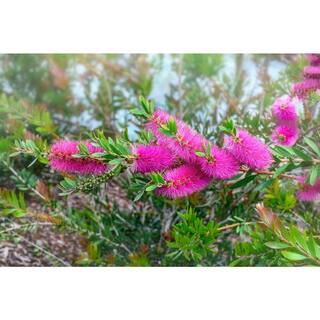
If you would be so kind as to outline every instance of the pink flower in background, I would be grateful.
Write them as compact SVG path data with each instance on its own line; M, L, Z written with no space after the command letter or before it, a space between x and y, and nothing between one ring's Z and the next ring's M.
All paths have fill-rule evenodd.
M273 115L276 119L276 120L281 122L285 121L289 121L296 122L298 118L296 111L295 105L292 100L291 97L287 96L289 97L283 97L276 99L276 100L272 106L271 110Z
M171 167L175 164L177 159L171 151L163 146L153 145L139 145L133 148L133 154L135 158L133 165L134 170L140 173L147 173L157 171L162 171Z
M156 193L163 196L174 199L178 198L185 197L194 193L200 191L209 185L212 180L211 178L205 175L195 166L186 164L177 168L169 170L163 175L167 185L156 189Z
M284 125L278 125L273 131L271 136L273 141L276 145L289 146L293 146L296 142L298 140L299 134L299 130L296 126Z
M272 156L268 146L245 130L238 129L237 132L237 136L229 136L225 137L225 144L226 148L234 157L239 163L246 165L253 170L267 169L271 165L272 161Z
M293 94L297 96L298 98L303 99L311 92L315 91L319 89L320 89L320 80L318 79L307 79L303 81L298 83L293 84L292 89Z
M320 65L320 54L306 54L306 57L311 65L317 66Z
M320 196L320 179L319 177L314 185L307 184L306 181L306 177L302 176L298 176L300 177L297 177L297 181L301 184L301 189L297 192L297 196L300 201L307 201L305 202L313 201L317 200Z
M72 156L79 153L78 146L80 142L78 141L74 141L60 140L52 145L50 150L49 159L51 167L55 170L68 173L76 173L81 175L92 174L99 174L105 172L107 169L107 165L96 159L87 157L88 158L76 158ZM90 154L98 152L103 152L103 149L98 147L93 146L91 143L84 143L86 146Z
M320 79L320 66L306 66L304 69L303 74L305 78L314 79Z
M204 158L206 157L199 158L200 166L201 170L210 177L218 179L227 179L231 178L237 174L239 170L239 164L231 154L225 150L212 146L211 149L211 154L212 158L210 159Z

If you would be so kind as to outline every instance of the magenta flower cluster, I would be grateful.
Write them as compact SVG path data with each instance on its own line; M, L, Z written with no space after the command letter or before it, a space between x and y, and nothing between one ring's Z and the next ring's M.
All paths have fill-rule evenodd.
M107 165L98 160L93 158L87 157L80 158L74 157L77 154L79 154L78 146L81 142L77 141L59 140L51 146L49 157L50 164L53 169L61 172L68 173L83 175L93 174L94 175L101 174L107 170ZM90 154L99 152L103 152L103 149L98 147L93 146L90 142L84 142Z
M272 156L267 146L260 140L246 131L241 129L237 130L237 134L225 137L225 148L220 148L211 144L206 138L194 130L180 119L173 117L165 111L157 109L146 124L146 129L152 132L156 139L149 145L138 145L133 148L133 156L134 160L133 167L135 171L143 174L155 171L161 171L165 180L165 184L157 189L155 193L173 199L187 196L203 189L209 185L214 179L219 180L229 179L235 176L239 171L241 165L245 165L253 170L266 169L272 164ZM161 130L172 117L175 121L177 129L174 135L167 135Z
M305 67L303 72L303 76L304 80L300 82L293 84L292 88L292 92L295 97L296 95L299 99L303 99L302 100L306 98L310 92L314 92L315 91L320 90L320 54L307 54L306 56L310 64L310 65Z
M310 185L305 181L307 180L305 176L300 176L296 178L298 179L297 180L301 186L300 190L297 192L297 196L300 201L311 202L309 201L314 201L320 198L320 178L317 179L314 185Z
M299 138L298 117L295 105L291 97L287 96L288 97L283 97L277 98L271 108L273 116L276 122L276 126L273 131L271 137L273 141L276 145L285 146L293 146Z

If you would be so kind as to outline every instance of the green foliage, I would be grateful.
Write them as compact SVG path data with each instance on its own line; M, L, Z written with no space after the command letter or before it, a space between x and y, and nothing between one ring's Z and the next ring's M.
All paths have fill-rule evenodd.
M280 187L279 179L275 179L272 184L266 191L264 197L264 202L267 207L274 208L279 210L288 211L292 210L295 207L296 203L296 199L294 195L295 191L293 188L289 188L288 184L284 187Z
M3 215L12 216L18 218L25 216L27 214L27 210L24 198L23 193L19 192L18 195L13 191L3 189L1 190L0 191L0 205L1 211Z
M180 214L181 222L173 226L172 236L174 240L171 242L166 242L171 251L167 256L173 259L177 259L182 255L185 259L199 262L208 255L212 254L212 249L214 241L218 234L218 228L214 221L209 221L206 225L197 215L192 208L189 208L186 213Z

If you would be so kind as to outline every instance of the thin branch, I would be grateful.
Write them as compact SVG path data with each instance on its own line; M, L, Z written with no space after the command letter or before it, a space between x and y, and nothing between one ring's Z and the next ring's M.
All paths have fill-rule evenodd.
M48 200L38 191L27 183L27 181L22 178L7 162L3 160L3 162L12 173L23 183L27 185L30 190L31 190L43 200L46 201Z

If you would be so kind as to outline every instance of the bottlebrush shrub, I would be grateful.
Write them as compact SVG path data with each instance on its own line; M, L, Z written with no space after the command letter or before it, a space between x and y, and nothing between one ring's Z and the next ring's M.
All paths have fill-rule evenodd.
M317 113L317 91L306 90L300 103L304 109L304 113L298 113L296 107L297 95L289 92L285 83L280 80L266 95L266 100L254 100L261 108L259 114L254 115L241 111L218 114L216 122L211 121L215 115L202 113L191 117L182 97L181 110L175 109L176 101L168 99L168 109L155 109L153 103L143 98L134 102L136 108L130 110L135 117L128 122L134 124L135 135L125 130L120 134L113 132L112 137L107 137L102 130L93 131L86 142L61 140L52 143L50 148L46 148L46 138L56 141L59 130L53 135L46 134L39 139L28 134L28 138L16 142L14 155L25 154L26 169L31 155L40 160L35 171L44 168L46 182L50 183L47 194L55 188L56 176L50 175L45 166L48 160L51 168L62 173L61 189L66 196L76 192L86 192L86 197L71 197L67 200L77 200L77 209L65 205L65 199L48 203L45 208L61 216L64 226L81 232L89 242L87 246L88 257L82 260L82 264L97 265L256 265L320 265L320 249L319 245L320 223L316 215L319 203L320 155ZM2 202L0 197L0 208L6 208L5 215L17 217L30 214L20 193L3 192ZM29 188L31 195L47 199L44 191L22 177L21 188ZM315 70L308 67L303 73L304 81L317 80ZM6 172L14 172L12 157L3 162ZM294 70L302 73L306 60L300 59ZM236 100L242 95L237 92L231 99L245 105L244 101ZM114 201L112 194L121 195L121 201ZM85 132L76 132L72 136L83 136ZM90 204L82 205L83 199L89 199ZM317 67L313 59L310 66Z
M81 173L88 173L89 167L94 175L98 172L92 169L95 164L99 170L105 171L106 165L115 165L115 169L103 175L73 182L69 179L63 182L63 186L69 193L77 190L88 191L101 183L105 182L130 167L133 172L145 175L150 174L151 179L138 194L136 200L140 198L145 191L149 192L155 190L156 195L162 196L173 199L187 197L206 188L215 180L230 180L239 173L252 171L252 176L244 176L244 181L251 180L258 174L273 175L272 171L267 171L271 166L279 161L277 155L293 158L276 170L274 176L284 175L284 171L297 167L291 163L296 155L302 164L310 158L298 149L290 150L284 148L295 145L299 135L297 116L291 98L278 98L272 108L277 117L279 123L273 131L272 140L279 147L274 147L274 159L270 148L261 139L254 136L244 129L236 128L232 121L227 122L221 129L224 133L224 148L215 146L202 135L191 128L186 123L162 110L154 110L154 105L141 97L142 110L136 110L132 112L142 118L146 129L152 131L153 137L149 139L148 144L136 144L130 141L128 137L115 139L106 138L101 131L92 136L94 145L74 142L60 142L52 147L49 156L51 166L55 169ZM305 138L306 143L318 154L318 148L312 140ZM314 180L317 175L315 167L308 178L312 186L315 182ZM56 163L52 162L54 154L60 155L61 165L57 167ZM66 160L71 162L71 168L64 164ZM242 185L239 180L234 186ZM282 113L288 107L288 112ZM76 155L76 149L81 153ZM294 180L294 175L288 177ZM297 199L304 200L299 195ZM66 159L61 156L63 152ZM74 170L73 165L78 166Z

